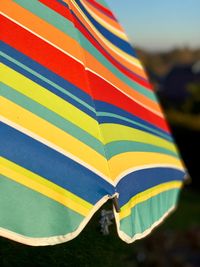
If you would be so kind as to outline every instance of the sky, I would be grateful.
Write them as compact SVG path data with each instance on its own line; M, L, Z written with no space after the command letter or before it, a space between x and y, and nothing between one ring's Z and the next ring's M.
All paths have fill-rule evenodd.
M200 0L127 0L107 0L108 4L119 20L127 33L132 44L149 50L169 50L176 47L184 47L186 46L194 48L200 48Z

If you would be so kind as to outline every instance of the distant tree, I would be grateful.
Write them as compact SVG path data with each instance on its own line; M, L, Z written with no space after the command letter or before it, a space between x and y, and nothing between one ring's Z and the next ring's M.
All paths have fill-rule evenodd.
M190 83L192 84L188 84L187 89L190 94L190 96L185 102L182 106L182 109L184 113L195 114L200 114L200 83Z

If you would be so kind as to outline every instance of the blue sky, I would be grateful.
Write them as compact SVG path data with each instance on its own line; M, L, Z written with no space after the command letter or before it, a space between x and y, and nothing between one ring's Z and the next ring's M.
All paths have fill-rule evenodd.
M200 0L107 0L107 2L116 15L126 31L130 39L133 44L151 50L168 50L174 47L181 47L186 46L200 48Z

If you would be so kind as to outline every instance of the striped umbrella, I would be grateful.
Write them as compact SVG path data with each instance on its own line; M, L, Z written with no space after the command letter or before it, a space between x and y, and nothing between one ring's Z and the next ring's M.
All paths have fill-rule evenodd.
M114 213L119 236L128 243L145 236L156 226L175 208L178 194L182 185L185 169L181 161L160 107L142 66L120 25L103 0L1 0L0 4L2 13L1 20L1 111L0 145L1 157L0 198L0 235L28 245L49 245L65 242L77 236L85 226L95 212L109 199L118 199L119 211Z

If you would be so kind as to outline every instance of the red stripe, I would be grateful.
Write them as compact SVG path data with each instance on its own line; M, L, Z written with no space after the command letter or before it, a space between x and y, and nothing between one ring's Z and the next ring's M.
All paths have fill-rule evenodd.
M111 11L102 5L98 3L94 0L87 0L87 1L98 9L100 10L107 15L115 20L116 20L116 19Z
M74 24L77 28L93 45L99 52L103 55L119 70L130 78L135 82L136 82L147 89L152 90L152 87L150 83L146 80L144 80L139 77L135 74L129 70L127 69L113 58L99 43L88 31L79 21L75 15L74 16Z
M92 94L95 100L97 100L112 104L148 122L154 125L167 132L169 132L169 129L167 124L165 120L140 105L132 99L131 99L119 91L114 87L108 83L104 80L90 72L87 72L88 74L90 86L92 89Z
M40 2L47 6L61 15L69 20L71 20L71 14L69 8L66 7L58 2L54 0L39 0L39 2Z
M152 89L151 84L146 80L142 79L135 74L118 63L108 54L102 48L94 38L94 42L96 41L96 49L98 45L98 50L101 50L102 54L108 58L116 67L130 78L144 87L149 88L147 89ZM72 14L71 14L69 9L66 6L66 8L61 4L54 0L39 0L39 1L55 11L63 16L72 22L73 22ZM86 30L84 28L78 21L74 15L74 19L76 20L76 23L75 23L78 29L83 33L84 30L84 35L88 35L87 39L88 38L91 42L91 37L88 33L85 34Z
M0 22L2 27L1 30L2 40L11 46L39 63L65 79L81 89L90 95L90 90L86 84L84 76L85 74L85 69L81 64L65 54L36 36L13 22L2 16L1 17Z
M90 91L88 87L85 82L85 71L84 67L73 59L31 33L21 27L13 22L2 16L1 15L0 21L2 28L1 32L2 40L8 44L31 58L80 88L91 96ZM109 103L119 107L155 125L168 132L168 128L166 122L161 118L142 107L138 104L124 95L111 85L99 77L88 71L87 73L94 96L95 99Z

